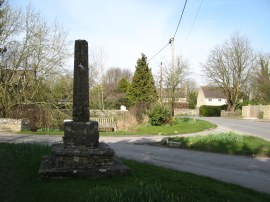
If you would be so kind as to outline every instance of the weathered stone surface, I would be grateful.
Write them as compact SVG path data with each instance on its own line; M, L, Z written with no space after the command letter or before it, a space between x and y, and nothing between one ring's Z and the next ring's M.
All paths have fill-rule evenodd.
M130 172L130 169L115 158L114 151L105 144L103 143L99 143L99 137L98 122L94 121L89 121L89 88L88 65L88 43L84 40L77 40L75 43L74 76L73 109L73 121L64 122L64 131L63 144L56 144L52 146L52 155L43 157L40 167L39 174L43 177L58 177L81 176L103 176L124 174L125 173Z
M107 168L114 164L114 151L105 144L101 143L99 147L94 149L92 149L85 147L66 147L65 148L63 144L54 144L52 150L54 154L54 167L57 169L91 169L96 167L99 168Z
M63 139L65 146L81 146L92 147L97 147L99 143L99 139L98 122L94 121L82 122L66 121L68 122L64 122L64 135Z
M75 42L74 63L74 73L73 94L73 121L78 122L85 122L89 121L89 116L90 118L89 111L89 80L88 59L88 44L86 40L76 40Z
M85 147L66 147L62 144L57 144L53 145L52 149L53 155L44 157L41 164L40 168L39 173L42 177L57 177L80 176L106 176L111 175L122 174L130 172L130 169L126 166L122 164L119 160L115 159L114 152L109 146L103 143L100 143L99 147L94 149L89 148Z
M131 173L131 170L125 165L121 163L118 159L114 159L114 161L112 165L105 167L94 167L90 169L74 169L70 168L64 169L58 169L53 166L54 158L53 156L44 156L42 160L40 168L39 173L43 178L51 178L72 177L93 177L91 176L98 177L121 175Z

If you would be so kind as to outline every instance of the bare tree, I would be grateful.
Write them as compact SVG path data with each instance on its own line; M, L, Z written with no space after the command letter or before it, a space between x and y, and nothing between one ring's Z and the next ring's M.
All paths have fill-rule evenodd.
M128 69L122 69L118 67L113 67L109 68L106 72L103 77L105 83L108 84L117 84L122 78L126 78L129 82L131 80L132 76L132 72Z
M253 79L252 77L251 82L249 92L252 93L252 101L256 103L265 104L269 104L270 102L270 68L269 70L270 57L269 55L263 54L261 52L261 55L260 53L256 62L257 70L254 74Z
M182 88L185 81L189 73L189 66L187 61L182 57L178 57L177 56L175 64L173 69L170 65L170 67L165 67L164 72L164 78L165 88L166 88L164 93L166 94L167 100L171 108L171 111L173 117L174 115L174 111L176 103L176 98L180 96L181 94L185 94L184 90Z
M64 68L65 61L69 54L67 35L63 28L56 23L50 27L42 17L29 6L25 11L6 6L6 11L4 17L2 18L3 24L0 40L1 45L5 51L1 51L1 70L0 93L1 101L0 105L2 116L7 116L7 113L12 106L21 102L33 102L40 101L41 97L46 98L46 93L48 94L49 90L46 86L46 82L53 75L57 74L60 70Z
M227 99L228 111L234 111L237 103L243 90L243 88L255 70L254 61L255 63L255 56L249 42L248 37L242 36L238 33L234 33L230 38L230 39L225 41L222 45L216 47L211 51L207 61L203 66L204 75L210 84L220 87L223 91Z
M92 95L91 97L90 95L90 99L98 99L98 101L99 105L98 103L99 108L103 110L105 109L104 102L104 74L105 66L107 58L107 55L104 49L104 48L96 46L91 48L90 53L89 61L90 65L89 64L90 70L89 72L90 76L90 89L95 88L95 90L90 92ZM97 101L92 100L89 104L96 102L98 102ZM94 92L98 95L93 95L93 91Z

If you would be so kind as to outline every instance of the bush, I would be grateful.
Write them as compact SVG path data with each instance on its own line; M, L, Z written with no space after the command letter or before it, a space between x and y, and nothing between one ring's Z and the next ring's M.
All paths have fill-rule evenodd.
M147 109L149 109L150 104L145 102L141 102L137 103L130 107L129 110L132 115L136 117L136 121L140 124L143 124L145 121L145 115L147 118Z
M148 115L149 116L149 120L150 124L154 126L158 126L165 123L169 123L172 119L172 117L169 108L163 105L157 104L156 104L151 107L151 108Z
M225 105L223 106L208 106L204 105L200 107L199 110L199 115L202 116L210 117L213 116L220 116L221 114L221 110L224 110L225 109Z
M264 117L264 112L262 111L260 111L258 115L259 120L260 119L263 119Z
M31 104L19 104L15 106L11 109L10 116L11 118L20 119L27 119L29 120L29 124L30 130L35 131L36 131L41 128L59 129L63 129L63 123L65 119L71 119L71 115L70 110L66 109L67 110L63 110L53 107L49 104L41 103L33 103Z

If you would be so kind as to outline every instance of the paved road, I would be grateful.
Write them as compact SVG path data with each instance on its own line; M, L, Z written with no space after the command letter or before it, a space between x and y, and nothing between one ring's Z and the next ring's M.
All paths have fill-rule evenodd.
M196 118L206 120L215 124L223 128L229 129L229 130L246 134L260 137L270 141L270 121L265 121L257 119L253 120L243 119L236 119L217 117L198 117Z
M149 136L147 137L101 137L100 140L110 145L115 151L118 156L143 162L145 162L173 169L210 177L223 181L228 182L270 194L270 158L252 158L226 155L202 152L178 149L153 146L146 143L160 141L163 136ZM0 133L0 142L37 142L50 144L61 141L61 136L45 136L25 135L21 135L10 133ZM211 131L215 133L225 131L221 128ZM202 134L212 132L210 131L199 133Z

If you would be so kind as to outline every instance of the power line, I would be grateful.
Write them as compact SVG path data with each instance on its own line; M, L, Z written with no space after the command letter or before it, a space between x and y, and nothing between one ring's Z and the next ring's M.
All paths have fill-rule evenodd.
M186 0L182 11L181 16L178 23L174 36L174 37L169 40L169 43L168 43L162 48L153 56L152 56L148 62L149 62L155 57L162 51L170 44L171 44L175 37L179 27L181 21L184 13L187 2L187 0Z
M158 51L155 55L150 58L148 62L149 62L155 57L169 45L171 43L168 43Z
M191 32L196 21L198 15L203 3L203 0L201 0L201 2L196 14L196 15L190 28L186 38L185 41L186 42Z
M183 13L184 13L187 1L188 0L186 0L182 11L181 16L178 23L175 33L173 38L175 38L177 32L181 21L182 19Z

